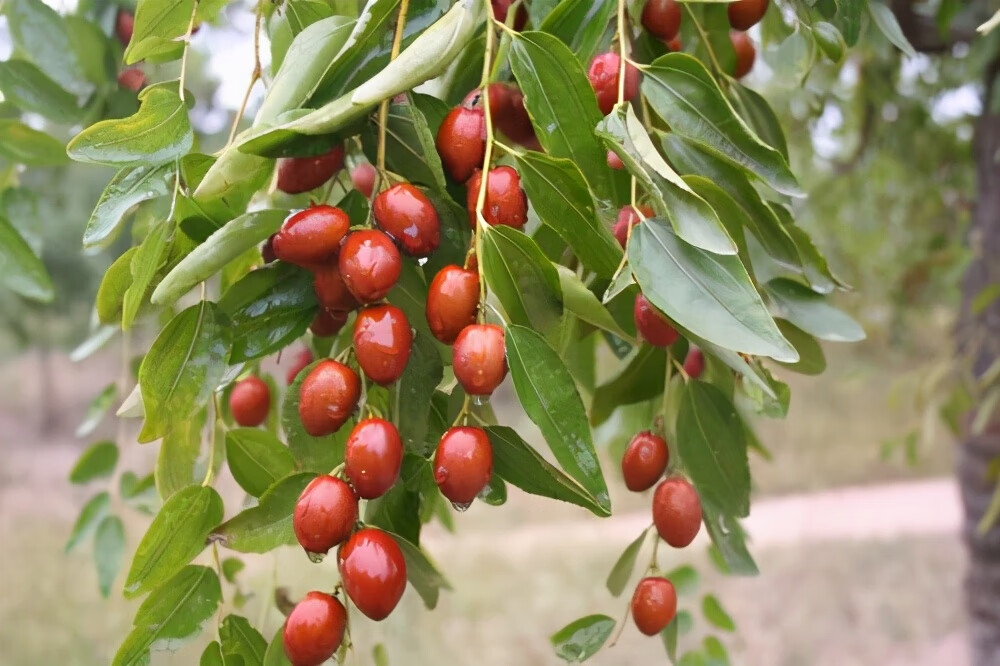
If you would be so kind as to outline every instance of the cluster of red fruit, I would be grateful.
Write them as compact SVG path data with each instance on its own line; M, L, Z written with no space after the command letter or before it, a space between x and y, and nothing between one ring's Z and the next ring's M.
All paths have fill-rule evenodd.
M115 34L122 46L127 47L131 41L134 29L134 14L126 9L119 9L116 15L115 24ZM117 80L120 86L136 93L146 85L148 79L140 67L124 67L117 76Z

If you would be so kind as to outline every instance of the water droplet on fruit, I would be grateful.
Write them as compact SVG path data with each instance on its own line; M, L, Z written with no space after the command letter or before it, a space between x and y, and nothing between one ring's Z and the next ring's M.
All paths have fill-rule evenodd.
M472 403L477 406L481 406L487 403L487 398L483 396L477 395L473 397Z
M438 466L434 471L434 477L436 484L440 485L447 481L448 477L448 473L446 468L442 466Z
M309 559L312 563L319 564L323 562L326 556L326 553L319 553L306 551L307 555Z
M451 503L454 509L458 512L464 512L472 505L472 501L464 503L452 501Z

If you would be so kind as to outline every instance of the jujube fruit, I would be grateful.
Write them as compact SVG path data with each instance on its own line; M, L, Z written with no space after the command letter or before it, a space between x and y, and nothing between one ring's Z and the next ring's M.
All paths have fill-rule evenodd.
M668 579L660 577L646 577L639 581L633 595L631 602L631 613L638 630L648 636L657 635L675 618L677 606L677 598L676 591L673 585Z
M472 174L475 169L483 165L486 147L486 123L483 108L477 104L473 106L463 103L450 111L441 123L436 138L436 146L444 167L452 179L463 184Z
M653 494L652 510L653 520L658 533L663 540L675 548L683 548L690 544L699 532L702 519L702 511L699 497L696 490L687 480L680 477L671 477L660 482Z
M367 308L359 312L355 325L353 336L354 347L359 366L370 379L378 384L387 385L397 380L403 373L408 362L412 347L413 335L405 313L394 305L380 305Z
M467 326L475 323L480 295L480 282L477 270L464 269L456 265L448 265L441 269L434 277L428 289L425 312L431 332L438 340L446 344L452 344L463 329Z
M350 226L350 220L346 213L338 208L326 205L317 205L303 210L289 217L274 237L272 243L275 254L280 260L306 267L321 263L336 253Z
M453 368L455 377L468 395L490 395L502 382L508 370L505 354L504 330L498 326L490 324L473 324L466 327L460 332L453 345Z
M119 9L116 15L115 24L115 34L122 45L127 47L131 40L134 30L134 16L131 12L124 9Z
M300 387L298 411L304 428L308 434L317 437L335 433L350 417L357 405L360 395L360 378L350 367L331 359L326 359L315 366L304 379Z
M640 206L637 208L630 205L626 205L621 208L613 228L613 234L623 248L625 249L628 237L629 229L642 221L642 219L651 217L655 214L652 208L648 206ZM639 212L643 215L641 219Z
M358 519L358 500L350 486L344 480L328 475L321 475L312 480L302 492L296 503L293 514L293 529L299 543L308 553L325 554L332 548L344 542L350 535Z
M515 0L491 0L491 6L493 14L497 21L502 23L506 23L510 7L513 5ZM524 1L522 1L517 10L511 27L516 31L521 31L526 24L528 17Z
M642 339L654 346L661 347L666 347L676 342L680 335L667 318L640 292L636 297L634 307L634 319L637 330Z
M284 158L277 160L277 189L288 194L297 194L313 190L325 183L344 167L345 155L343 146L337 145L326 153L317 156Z
M265 264L270 264L277 260L277 256L274 252L273 241L276 234L272 234L263 244L261 247L261 256Z
M365 162L357 165L351 172L351 179L354 186L366 199L370 199L373 192L376 175L376 170L374 166L369 163Z
M369 303L382 299L396 283L401 271L401 256L391 238L381 231L369 229L349 233L341 247L338 260L339 271L346 287L357 300L363 303Z
M290 386L294 381L299 373L313 361L313 355L311 349L304 348L299 350L293 359L286 374L286 383Z
M331 311L321 307L310 324L309 328L313 335L321 338L333 336L340 332L347 321L348 317L348 313L344 311Z
M595 92L600 110L605 116L609 113L618 101L618 87L620 64L620 56L612 51L594 56L589 66L588 77ZM625 70L624 101L629 101L637 95L639 90L639 71L633 66L627 63Z
M520 185L520 179L516 170L509 166L501 166L490 170L487 179L486 190L482 214L487 223L491 225L503 225L521 229L527 221L527 198ZM466 184L467 194L467 209L471 227L476 228L476 209L481 183L482 171L476 171Z
M705 360L703 352L699 348L692 346L689 350L683 364L683 369L688 376L695 379L699 378L703 372L705 367Z
M478 494L489 483L493 467L492 447L485 430L473 427L452 427L444 433L437 446L433 464L434 478L443 495L451 501L460 504L467 504L473 501Z
M674 0L647 0L642 12L641 21L646 30L659 39L666 41L673 39L679 32L682 17L681 6Z
M313 284L315 293L322 308L334 313L349 312L358 306L357 300L347 287L339 268L339 261L330 260L326 263L312 266L314 279Z
M286 619L283 631L283 644L285 653L293 666L319 666L332 657L340 646L344 637L347 621L346 609L340 601L331 595L316 590L307 594L293 609Z
M534 129L529 115L524 105L524 95L517 86L499 82L495 82L488 85L489 106L491 118L493 125L514 142L522 144L534 138ZM462 104L472 108L482 104L483 94L482 89L475 89L468 94ZM482 160L475 167L481 166Z
M730 38L735 54L735 64L733 72L733 76L738 79L743 77L749 73L752 69L755 61L756 53L756 49L751 39L746 33L737 31L730 31Z
M767 11L769 0L737 0L727 6L727 10L729 22L732 28L741 31L746 31L761 20Z
M229 402L230 411L237 424L246 427L255 427L261 425L267 418L270 406L270 388L259 376L251 375L237 382L230 393Z
M627 488L634 492L642 492L652 487L663 474L666 469L669 458L669 449L664 439L648 431L637 433L630 441L623 455L621 465L624 480Z
M343 585L347 594L360 611L369 618L378 621L388 616L397 605L405 590L406 582L406 564L400 547L389 534L374 528L365 528L355 533L340 549L338 555L338 565Z
M381 496L391 488L399 477L403 455L403 445L398 430L391 422L378 418L369 418L358 423L348 437L345 450L345 474L350 480L358 496L365 499L372 499Z
M666 42L666 46L670 52L679 52L683 50L683 44L679 35L672 39Z
M117 79L118 83L123 87L134 92L138 92L146 85L147 79L145 73L138 67L130 67L124 69L118 74Z
M438 247L440 240L440 222L437 212L431 202L419 189L408 183L403 183L394 186L376 196L373 205L373 216L378 226L402 246L403 251L414 256L426 256Z
M611 168L615 170L621 170L625 168L624 162L622 160L615 152L608 150L606 158L607 165Z

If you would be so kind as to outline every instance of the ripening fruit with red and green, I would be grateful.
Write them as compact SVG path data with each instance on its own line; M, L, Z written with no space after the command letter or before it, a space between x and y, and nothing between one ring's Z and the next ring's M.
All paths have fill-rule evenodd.
M651 217L655 214L652 208L648 206L640 206L637 208L630 205L626 205L621 208L618 214L613 230L613 234L623 248L625 249L628 237L629 229L642 221L642 219ZM641 211L642 217L639 214Z
M331 337L337 334L342 330L348 319L348 313L343 311L329 311L324 308L320 308L309 327L312 334L317 337L322 338Z
M728 17L730 25L733 29L744 32L761 21L767 10L769 4L769 0L737 0L727 6Z
M470 427L453 427L446 431L440 440L436 450L433 465L434 478L443 495L449 500L458 504L469 504L486 487L492 474L493 464L492 446L485 431L480 428Z
M588 78L595 92L600 110L605 116L609 113L618 101L619 73L621 61L619 55L613 52L607 52L596 56L592 59L588 69ZM639 90L639 71L629 63L625 66L624 101L629 101L637 95Z
M665 471L669 460L669 450L665 440L649 431L637 433L630 441L623 455L621 465L624 480L627 488L634 492L642 492L652 487L658 481Z
M702 511L699 497L693 485L682 477L672 477L664 480L657 486L653 496L652 511L654 524L660 537L670 545L676 548L683 548L690 544L699 532L702 520Z
M378 621L388 616L397 605L405 590L406 582L406 565L401 549L389 534L374 528L364 528L355 533L340 548L338 555L338 565L344 590L358 609L370 619Z
M396 241L405 253L419 257L427 256L437 248L440 242L440 222L438 214L430 200L416 187L408 183L395 185L377 195L373 203L373 216L378 226Z
M639 293L636 297L634 307L634 319L637 330L641 338L651 345L659 347L666 347L677 341L680 335L664 314L657 309L643 294Z
M625 168L624 162L622 160L615 152L608 150L606 158L607 165L611 168L615 170L621 170Z
M381 231L372 229L353 231L344 240L339 253L338 266L341 277L348 291L361 303L370 303L384 298L396 283L401 271L401 255L390 237Z
M470 103L468 99L454 108L446 115L439 128L436 138L436 146L444 167L450 177L456 182L465 183L475 170L483 165L486 147L486 124L484 110L479 104L478 95Z
M735 64L733 72L733 76L738 79L744 77L752 70L756 56L756 49L753 42L747 34L743 32L732 30L730 33L730 38L735 54Z
M350 221L346 213L338 208L326 205L317 205L305 209L289 217L273 237L272 246L277 259L305 267L320 264L337 253L341 242L348 232Z
M376 170L374 166L369 163L365 162L359 164L353 168L350 174L353 186L367 199L370 199L374 190L374 185L376 177Z
M510 7L514 4L515 0L491 0L491 6L493 14L496 20L502 23L506 23ZM525 4L522 0L518 7L511 27L516 31L521 31L527 23L528 16Z
M362 421L356 425L347 439L345 451L345 473L360 498L371 499L382 496L393 486L399 477L403 456L403 445L397 428L390 422L380 418L370 418Z
M331 259L325 263L312 266L314 291L321 307L331 313L345 313L353 310L358 307L359 303L348 287L340 270L339 260Z
M297 377L300 372L310 364L314 359L311 349L304 348L299 350L293 358L286 374L286 384L291 385Z
M528 201L520 183L520 178L516 170L509 166L502 166L491 169L488 174L482 213L487 223L491 225L504 225L519 229L523 228L527 220ZM467 209L471 228L476 228L476 211L482 178L482 171L476 171L466 184L467 196Z
M684 360L683 367L684 372L690 377L696 379L701 376L705 368L705 360L703 352L697 347L691 346Z
M391 305L380 305L366 308L358 313L353 334L354 349L359 365L369 379L381 385L388 385L398 380L405 370L412 348L413 334L405 313L398 307Z
M342 145L337 145L325 153L317 156L284 158L277 160L277 189L288 194L297 194L307 192L319 187L328 181L339 171L343 168L345 160L344 149Z
M664 41L669 41L677 36L681 25L682 11L680 6L676 0L647 0L642 12L641 21L644 28L654 36Z
M480 295L480 282L477 270L472 270L453 265L449 265L442 268L434 277L428 289L425 312L429 327L433 335L440 341L446 344L452 344L465 327L475 323Z
M660 577L645 577L638 583L633 595L630 607L632 616L636 625L640 632L648 636L658 635L675 618L677 607L677 595L674 586L668 579Z
M490 395L501 384L507 373L508 368L505 353L504 330L498 326L490 324L473 324L466 327L460 332L453 345L453 370L456 378L468 395Z
M342 603L331 595L316 590L307 594L293 609L286 619L282 634L284 651L292 666L319 666L331 658L340 646L344 638L347 622L347 612Z
M248 427L257 427L266 421L270 407L270 390L266 382L256 375L251 375L237 382L230 393L229 402L230 411L235 422L241 426Z
M360 378L351 368L335 360L326 359L315 366L307 375L300 386L298 411L303 426L307 433L315 437L325 436L336 432L351 417L360 397Z
M358 519L358 500L353 490L344 480L328 475L322 475L317 477L307 485L296 502L293 514L293 529L300 546L309 553L325 554L331 549L346 541L354 529Z

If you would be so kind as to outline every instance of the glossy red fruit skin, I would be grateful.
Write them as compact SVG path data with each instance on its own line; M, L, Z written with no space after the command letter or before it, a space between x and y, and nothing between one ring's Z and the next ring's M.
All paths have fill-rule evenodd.
M399 477L403 456L403 444L397 429L392 423L379 418L369 418L357 424L347 439L345 453L345 473L350 480L358 496L365 499L372 499L382 496L393 486Z
M652 506L653 521L661 538L674 548L683 548L690 544L699 532L702 519L702 511L699 497L694 487L685 478L673 477L661 481L654 492Z
M266 421L270 406L270 388L259 376L251 375L237 382L230 393L229 402L230 410L236 423L241 426L248 427L257 427Z
M742 78L748 74L752 69L755 61L756 53L756 49L751 39L746 33L737 31L730 31L730 39L736 55L736 60L733 72L733 76L738 79Z
M374 185L377 173L375 167L369 163L365 162L357 165L351 172L351 179L354 186L366 199L370 199L374 189Z
M355 309L358 305L357 300L347 287L339 268L339 261L331 260L324 264L311 266L314 277L314 290L321 307L333 313L343 313Z
M329 475L322 475L317 477L306 486L296 503L293 515L293 528L299 543L307 552L325 554L332 548L346 541L353 530L358 519L358 500L351 488L345 481Z
M277 189L288 194L297 194L307 192L317 188L328 181L339 171L344 167L345 155L343 146L337 145L325 154L307 157L284 158L277 160Z
M517 86L505 83L495 82L488 86L489 105L492 121L495 127L500 129L503 134L516 143L523 144L534 139L535 135L531 120L524 105L524 95ZM474 108L482 103L482 93L480 88L469 92L462 105ZM480 168L482 161L475 166Z
M293 666L319 666L332 657L343 641L347 622L347 613L342 603L334 597L322 592L314 591L308 593L294 608L286 620L283 630L283 644L285 653Z
M703 352L699 348L692 346L689 350L682 367L689 377L696 379L701 376L705 368L705 360Z
M366 229L349 233L343 243L339 254L338 263L339 271L346 287L357 300L363 303L370 303L381 299L386 296L398 280L401 270L401 256L391 238L380 230Z
M670 52L681 52L683 49L683 44L679 35L670 40L666 42L666 46Z
M274 252L273 245L273 241L276 234L272 234L264 243L261 247L261 256L265 264L270 264L277 260L277 257Z
M440 341L446 344L452 344L463 329L467 326L475 323L480 295L480 282L477 270L462 268L456 265L449 265L444 267L436 274L429 287L426 302L425 313L432 334Z
M501 23L506 23L510 7L514 4L514 0L491 0L491 5L494 17ZM515 15L513 23L511 27L516 31L521 31L527 23L528 15L523 1L519 6Z
M433 467L435 481L446 498L455 503L466 504L472 502L483 488L489 483L493 467L492 447L485 430L473 427L453 427L446 431L440 440L435 453Z
M470 107L463 104L452 109L441 123L436 138L436 146L448 175L456 182L463 183L470 177L475 169L481 167L484 160L486 144L486 123L483 109L478 106Z
M405 590L406 582L406 564L399 546L389 534L374 528L365 528L355 533L338 551L338 564L343 585L347 594L361 612L372 620L379 621L388 616L397 605Z
M115 34L122 45L127 47L131 40L134 30L134 16L131 12L124 9L119 9L116 16L115 27Z
M727 6L728 19L732 28L739 31L744 31L748 30L762 20L768 8L769 0L737 0Z
M676 329L672 326L667 318L649 302L644 295L640 293L636 297L634 308L634 318L637 330L642 339L654 346L661 347L666 347L676 342L680 335Z
M307 348L301 348L293 359L286 374L286 384L291 385L301 371L311 363L314 359L312 351Z
M388 385L399 379L406 367L411 352L413 337L412 330L404 312L396 306L390 305L371 306L359 312L355 325L353 340L355 351L359 366L372 381L382 385Z
M607 115L618 101L618 83L620 63L620 56L612 51L594 56L589 66L588 77L597 97L598 105L603 114ZM629 101L637 95L639 90L639 71L633 66L627 63L625 71L624 101Z
M138 92L146 85L147 79L143 71L138 67L131 67L123 69L118 75L117 80L120 86L134 92Z
M613 228L613 234L618 241L622 248L626 248L629 227L640 223L641 219L636 208L630 205L625 205L620 210L616 222ZM638 209L644 218L648 218L654 216L654 212L652 208L648 206L640 206Z
M677 606L677 598L676 591L673 585L668 579L660 577L645 577L638 583L631 601L631 613L635 623L640 632L648 636L658 635L675 618Z
M623 456L621 464L623 476L626 486L630 491L637 492L645 491L655 485L666 469L669 459L669 449L664 439L648 431L644 431L635 435L628 445Z
M314 336L323 338L334 336L342 330L348 319L348 312L336 311L332 312L323 308L320 308L310 325L310 330Z
M509 166L501 166L490 170L487 179L486 194L483 207L483 216L488 224L509 226L521 230L527 221L527 198L520 185L520 178L516 170ZM476 209L481 181L481 171L476 171L467 183L467 209L471 227L476 228Z
M305 430L314 437L324 436L337 431L350 417L357 405L360 395L360 379L354 371L345 365L328 358L316 365L305 378L300 387L299 415Z
M350 220L346 213L338 208L326 205L317 205L303 210L289 217L283 224L279 232L274 235L272 244L276 257L283 261L306 267L322 263L336 253L350 226Z
M647 0L642 12L641 21L646 30L661 40L668 41L676 37L679 31L682 17L680 5L674 0Z
M468 395L490 395L502 382L507 373L508 368L505 355L504 330L498 326L490 324L473 324L466 327L460 332L453 345L453 368L456 378Z
M622 160L615 152L608 150L606 160L609 167L615 170L621 170L625 168L624 162Z
M376 196L373 205L373 216L378 226L400 244L404 252L412 256L422 257L428 255L438 247L440 240L440 221L436 210L430 200L418 189L408 182L394 186Z

